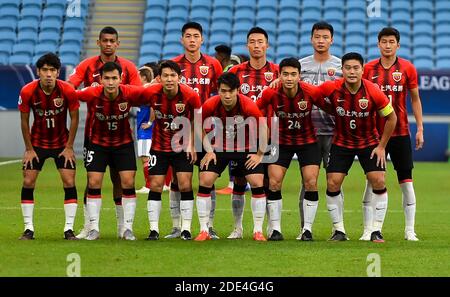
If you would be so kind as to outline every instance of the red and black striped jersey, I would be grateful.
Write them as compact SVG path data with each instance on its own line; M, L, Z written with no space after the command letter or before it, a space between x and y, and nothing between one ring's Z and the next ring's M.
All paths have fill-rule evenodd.
M64 148L68 139L69 132L67 128L67 112L79 109L79 103L74 89L66 82L59 80L56 81L56 86L50 95L46 95L40 86L39 80L34 80L23 87L20 93L18 108L22 113L29 113L32 109L34 118L31 130L31 141L33 146L48 149Z
M266 62L265 66L260 69L256 69L251 66L249 61L242 63L237 65L233 67L228 71L237 75L240 81L240 93L246 96L251 98L253 101L257 101L261 96L263 90L269 86L272 81L279 77L279 69L278 65L271 62Z
M68 81L73 84L76 89L83 83L84 87L96 86L101 84L100 79L100 74L99 70L104 64L100 56L93 56L82 61L73 71L69 77ZM122 84L126 85L130 84L131 85L141 86L142 85L138 71L135 65L131 61L121 57L117 56L115 62L119 64L122 68ZM89 118L89 113L86 118L85 131L85 139L89 134L89 130L90 128L88 124L93 120Z
M304 82L299 82L298 91L294 98L289 98L285 93L281 84L277 89L268 88L263 91L261 99L256 102L258 107L262 110L273 110L272 114L267 116L269 122L272 116L278 118L278 137L280 145L302 145L317 142L317 139L311 117L311 113L314 102L314 98L320 97L320 93L318 89L311 85Z
M376 115L377 113L384 117L391 113L393 110L388 98L380 90L376 85L367 80L363 79L359 90L354 94L350 93L345 85L344 78L339 80L326 82L318 87L322 94L322 99L315 100L315 104L335 116L336 126L333 139L333 143L340 146L352 149L360 149L379 144L379 135L376 126Z
M248 96L238 95L237 102L233 109L227 111L222 104L220 96L217 95L208 99L202 106L202 118L204 127L215 127L215 132L214 141L211 143L215 151L232 152L257 152L258 121L262 114L257 105ZM241 134L245 140L239 139ZM216 122L221 120L221 124ZM217 118L215 121L213 118Z
M128 85L119 85L119 95L113 100L104 95L104 87L101 85L87 88L76 91L79 100L87 103L89 123L88 140L95 144L106 147L115 147L133 142L132 133L129 121L129 114L131 106L138 106L148 104L141 95L145 88Z
M418 79L417 72L413 64L407 60L397 57L396 61L390 68L386 69L382 66L380 59L378 59L368 62L364 67L364 72L363 77L378 85L379 87L389 99L397 115L397 124L392 136L405 136L409 135L409 129L406 99L409 92L407 91L418 87ZM385 121L382 117L377 117L377 125L380 135L384 129Z
M175 140L174 136L185 127L181 127L179 123L187 120L192 123L194 119L195 109L198 113L201 106L199 95L194 90L187 86L182 84L178 84L178 92L176 96L169 99L163 91L163 88L161 84L155 84L146 88L142 95L146 101L150 103L150 107L154 110L155 116L152 133L152 150L164 152L176 152L180 151L185 143L181 144ZM174 140L174 147L172 147L172 140Z
M218 89L217 82L223 71L220 63L217 59L202 53L198 62L192 63L183 54L174 58L173 61L179 65L181 69L181 83L185 84L190 87L199 94L200 99L202 103L207 99L214 94L217 94Z

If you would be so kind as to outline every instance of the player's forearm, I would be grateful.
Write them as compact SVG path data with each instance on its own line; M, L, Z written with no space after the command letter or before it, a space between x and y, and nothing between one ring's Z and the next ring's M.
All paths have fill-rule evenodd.
M202 143L203 147L206 152L213 152L213 149L211 144L209 140L205 131L203 129L202 136Z
M257 154L259 155L263 155L265 152L267 148L268 142L268 128L266 123L264 122L260 124L263 126L261 126L259 140L259 145Z
M70 112L71 122L69 130L69 134L67 143L66 144L66 148L73 148L73 146L74 142L78 127L79 119L79 113L77 109L76 111L72 111Z
M423 122L422 111L422 107L420 99L416 99L418 100L412 100L411 106L416 122L417 130L419 131L423 131Z
M393 112L389 114L386 118L387 118L387 120L385 124L384 129L379 145L380 146L384 148L386 147L387 143L393 132L396 126L397 121L397 117L394 111Z
M28 150L33 150L33 147L31 141L30 129L29 122L29 117L25 116L22 113L21 125L21 129L24 141L25 149Z

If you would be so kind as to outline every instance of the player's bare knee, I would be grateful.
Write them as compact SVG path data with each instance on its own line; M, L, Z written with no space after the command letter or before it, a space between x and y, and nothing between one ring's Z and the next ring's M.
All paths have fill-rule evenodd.
M281 186L282 184L281 180L274 179L270 179L269 182L269 189L272 191L279 191L281 190Z
M179 188L180 192L185 192L192 191L192 184L190 180L188 179L184 180L179 180L178 183Z
M317 191L317 178L313 177L307 177L309 178L304 178L303 182L305 187L306 191Z
M340 191L341 186L341 182L339 182L339 180L331 178L328 178L327 181L327 190L331 192L335 192Z

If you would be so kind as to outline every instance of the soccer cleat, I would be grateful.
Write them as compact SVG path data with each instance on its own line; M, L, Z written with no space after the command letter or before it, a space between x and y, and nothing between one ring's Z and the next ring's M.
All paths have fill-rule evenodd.
M123 234L122 239L127 240L133 241L137 239L136 238L132 231L133 230L128 229L126 230L125 230Z
M329 240L330 241L345 241L349 240L345 233L336 230L332 236Z
M300 238L301 241L313 241L313 237L311 232L310 231L310 230L305 229L301 235Z
M381 233L381 231L375 231L371 233L371 235L370 239L372 242L379 243L383 243L385 242Z
M138 190L136 190L136 194L148 194L150 191L150 189L144 186L140 189Z
M159 233L157 231L153 230L151 230L148 237L147 236L146 240L158 240L159 238Z
M262 232L258 231L259 232L255 232L253 235L253 240L258 241L267 241Z
M216 240L220 239L220 238L217 234L215 230L211 227L209 227L209 234L211 238L211 239Z
M419 241L419 240L416 235L414 231L406 231L405 234L405 240L410 241Z
M73 231L73 230L70 229L64 232L64 239L69 240L79 240L75 235Z
M34 238L34 231L29 230L31 229L26 229L22 235L19 239L20 240L33 240Z
M216 190L216 194L225 195L231 195L233 192L233 188L231 187L227 187L222 189Z
M210 240L211 238L208 232L209 231L201 231L198 236L193 240L198 241L203 241Z
M180 238L183 240L191 240L192 238L191 233L189 231L185 230L184 229L181 233Z
M88 236L89 230L89 226L84 226L84 227L76 237L79 239L84 239Z
M359 239L361 241L369 241L371 240L371 236L372 232L369 230L365 229L362 235Z
M100 238L100 235L98 230L93 229L89 231L88 236L84 239L89 240L96 240Z
M180 228L174 227L171 232L171 233L165 236L164 238L168 239L179 238L181 236L181 232Z
M240 228L235 228L232 232L227 238L230 239L242 239L243 237L243 230Z
M283 233L281 233L277 230L273 230L272 233L268 239L270 241L280 241L284 240L284 238L282 234Z

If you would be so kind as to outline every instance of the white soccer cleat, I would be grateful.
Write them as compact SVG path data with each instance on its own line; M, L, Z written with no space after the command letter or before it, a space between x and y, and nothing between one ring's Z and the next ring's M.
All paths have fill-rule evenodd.
M136 239L135 235L133 233L130 229L128 229L124 231L122 238L125 240L135 241Z
M124 235L125 229L123 227L119 226L117 226L117 235L118 239L124 239Z
M243 230L240 228L235 228L232 232L227 238L230 239L242 239L243 237Z
M88 236L90 227L88 226L84 226L84 227L80 232L77 236L76 234L76 238L80 239L84 239Z
M181 234L181 229L176 227L172 228L172 229L171 233L167 235L163 238L168 239L180 238Z
M416 235L414 231L406 231L405 234L405 240L410 241L419 241L419 240Z
M138 190L136 190L137 195L138 194L148 194L150 191L150 189L144 186L140 189Z
M362 235L359 239L361 241L369 241L371 240L371 236L372 232L369 230L364 230L363 234Z
M100 236L99 231L98 231L94 229L93 229L89 231L88 236L84 239L89 240L96 240L100 238Z

